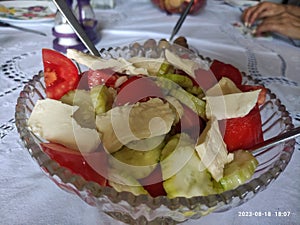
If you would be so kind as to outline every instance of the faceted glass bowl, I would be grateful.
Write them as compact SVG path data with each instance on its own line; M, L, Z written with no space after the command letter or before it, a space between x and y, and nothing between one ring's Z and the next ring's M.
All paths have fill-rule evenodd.
M185 221L189 219L198 219L212 212L220 212L225 211L242 204L252 198L265 189L278 177L288 164L292 156L294 150L295 142L292 140L268 149L261 153L255 155L259 162L259 165L255 172L254 176L246 183L233 190L227 191L220 194L205 196L198 196L190 198L179 197L172 199L162 196L154 198L147 195L142 195L136 196L127 192L118 192L110 187L102 187L96 183L87 181L79 175L72 173L69 169L62 167L56 162L50 159L43 151L40 144L43 140L34 136L29 129L27 125L27 121L34 106L37 100L45 98L45 92L42 71L31 79L20 93L17 103L15 116L17 128L27 150L47 175L62 189L77 195L89 204L96 207L107 214L116 219L131 224L143 224L147 223L152 224L156 223L161 224L174 224ZM142 43L138 42L125 46L106 49L102 49L99 51L102 57L106 59L121 57L128 58L136 56L140 56L150 58L156 58L164 54L164 49L167 48L179 55L187 55L192 59L198 62L205 59L209 63L211 59L202 57L195 53L179 46L166 44L152 40L148 40ZM293 128L292 120L289 114L274 93L268 90L266 101L260 108L263 127L264 139L270 138ZM261 84L260 82L243 73L243 83L248 84Z

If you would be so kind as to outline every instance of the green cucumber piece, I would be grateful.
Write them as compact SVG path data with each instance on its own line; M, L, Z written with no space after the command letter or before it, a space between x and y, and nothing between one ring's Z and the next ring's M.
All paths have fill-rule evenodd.
M172 65L167 62L163 62L160 67L157 73L157 76L161 76L166 74L172 72L174 69L173 65Z
M162 77L158 77L156 81L156 84L168 92L165 94L168 94L176 98L181 102L187 106L204 119L206 119L205 112L206 102L203 100L199 98L188 92L178 85L172 81Z
M219 181L224 191L233 189L244 183L252 177L258 164L257 160L250 152L242 150L239 150L234 152L234 160L229 163L225 165L224 172L224 176Z
M165 143L163 137L157 136L159 137L150 138L138 141L135 141L134 145L125 146L120 150L112 154L113 157L110 157L109 162L110 166L120 171L125 171L129 174L135 179L139 179L143 178L147 176L154 170L158 163L160 159L161 151ZM127 146L136 146L136 149L132 149ZM148 150L148 146L152 146ZM136 143L140 141L140 144ZM141 148L142 144L144 146Z
M170 138L170 139L164 147L161 153L161 154L160 160L162 161L168 157L176 148L177 144L178 146L179 140L179 136L180 138L179 134L178 134L174 136Z
M95 114L93 104L90 97L89 91L85 90L77 89L76 90L72 90L67 93L63 95L60 101L66 104L74 106L78 106L80 108L74 112L73 117L80 126L83 127L87 128L94 129L96 128L95 123Z
M97 85L90 90L90 96L95 109L96 115L102 114L102 113L106 112L112 108L113 101L113 97L108 88L104 85Z
M210 174L204 166L196 152L194 148L194 144L192 139L185 133L180 133L182 134L177 134L171 137L165 146L162 151L160 164L161 166L163 180L163 186L169 198L184 197L203 196L215 193L214 187L213 180Z
M206 104L206 102L191 94L181 88L176 88L178 89L173 89L170 91L170 95L176 98L181 102L187 106L191 109L197 114L204 119L206 118L205 110Z
M176 83L180 86L184 88L189 88L193 87L193 81L188 77L183 75L177 74L166 74L164 75L163 76L163 77L172 81Z
M108 179L109 185L115 189L116 191L121 192L125 191L126 192L130 192L136 196L144 194L149 194L139 182L138 180L133 177L129 174L124 171L115 170L113 169L109 169L108 172Z
M171 137L163 149L162 149L160 161L162 173L162 176L164 180L168 179L177 173L190 159L195 150L193 141L189 136L189 135L185 133L180 133L182 134L177 134Z
M196 196L205 196L217 193L215 191L210 173L204 168L204 166L195 151L194 151L190 159L175 175L168 179L163 182L163 186L169 198L184 197L188 198Z
M198 98L201 98L205 96L205 95L202 89L198 86L194 86L186 88L186 91L194 95L198 96Z
M89 95L89 91L80 89L75 89L70 91L61 97L60 101L61 101L66 104L74 106L76 105L79 106L86 104L91 104L90 98Z

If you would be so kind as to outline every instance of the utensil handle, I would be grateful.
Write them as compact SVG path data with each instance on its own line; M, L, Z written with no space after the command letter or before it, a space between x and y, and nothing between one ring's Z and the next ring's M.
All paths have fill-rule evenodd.
M0 21L0 26L2 26L14 28L22 31L29 32L45 36L47 36L45 33L38 31L22 27L13 25L9 23L7 23Z
M249 150L253 152L254 155L258 154L264 150L268 148L272 147L285 141L295 138L300 135L300 127L297 127L278 135L274 137L260 143L254 146L250 149Z
M182 13L173 30L170 38L169 41L172 41L173 37L177 34L181 27L184 21L192 6L194 2L194 0L191 0L188 5Z
M88 36L71 10L68 6L65 0L53 0L54 3L58 9L68 22L78 37L89 51L92 55L99 56L100 56L99 52L98 51L93 43Z

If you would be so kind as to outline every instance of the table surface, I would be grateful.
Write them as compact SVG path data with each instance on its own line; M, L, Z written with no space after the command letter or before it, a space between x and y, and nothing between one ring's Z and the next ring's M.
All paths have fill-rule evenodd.
M0 224L21 225L33 224L38 225L75 225L118 224L104 214L98 212L96 208L89 206L78 197L61 190L43 173L24 148L15 127L14 116L16 100L25 82L42 69L41 54L41 47L52 48L53 37L51 30L53 26L53 22L46 23L22 24L23 26L45 32L48 36L42 36L9 28L0 28L0 167ZM198 50L200 54L232 64L244 71L259 79L279 97L290 113L296 126L300 124L300 53L300 48L293 45L290 40L277 36L266 38L255 38L241 34L232 24L240 20L241 9L226 4L222 1L210 0L204 10L196 15L188 16L178 34L186 37L191 47ZM189 221L182 224L212 225L225 224L243 225L264 224L298 224L300 220L300 165L299 138L291 161L286 169L275 182L253 199L240 206L226 212L210 214L196 221ZM118 0L116 8L109 10L95 10L99 23L101 39L96 48L105 48L122 45L132 42L150 38L159 39L164 38L168 39L174 25L178 19L179 15L169 15L159 10L146 0ZM247 217L241 216L241 212L271 212L272 216L253 216ZM276 212L290 211L289 217L277 217Z

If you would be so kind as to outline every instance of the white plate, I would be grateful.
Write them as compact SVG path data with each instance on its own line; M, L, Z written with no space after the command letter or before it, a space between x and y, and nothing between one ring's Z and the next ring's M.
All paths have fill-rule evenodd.
M53 21L55 16L56 11L56 7L52 2L48 1L0 1L0 20L5 22L18 23L25 23L46 22ZM35 9L33 8L36 7Z

